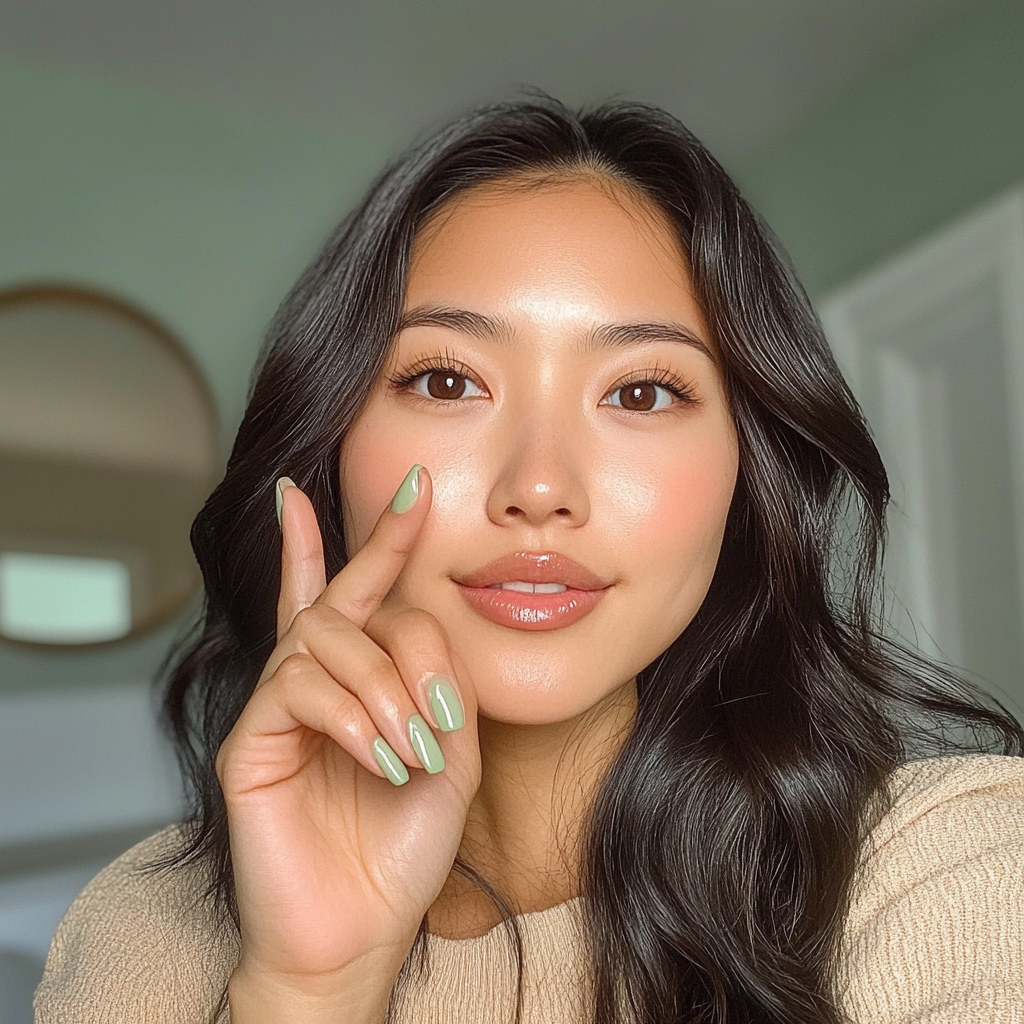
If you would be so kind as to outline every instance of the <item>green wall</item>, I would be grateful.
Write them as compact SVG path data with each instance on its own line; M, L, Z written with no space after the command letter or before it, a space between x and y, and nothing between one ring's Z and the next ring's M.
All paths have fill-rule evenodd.
M264 326L281 298L330 229L380 166L385 154L358 140L331 139L285 125L269 125L143 91L101 84L59 70L0 62L0 288L40 280L61 280L113 291L141 305L176 332L204 370L221 410L225 453L243 410L247 382ZM48 654L0 643L0 689L20 689L51 685L147 680L166 648L177 623L135 641L85 654Z
M1001 0L974 6L936 24L905 49L874 69L837 101L817 112L786 139L731 168L746 194L777 233L812 296L819 297L908 244L1024 178L1024 2Z
M111 290L140 303L179 334L206 372L223 412L226 440L230 438L242 411L248 374L262 328L287 289L321 241L379 166L383 155L356 140L334 139L280 125L263 125L239 116L142 91L100 84L58 70L23 67L0 60L0 287L28 280L62 278Z

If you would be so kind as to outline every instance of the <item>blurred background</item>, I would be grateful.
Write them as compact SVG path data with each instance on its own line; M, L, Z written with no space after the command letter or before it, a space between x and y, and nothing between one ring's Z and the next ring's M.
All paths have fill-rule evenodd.
M173 761L156 728L150 680L173 639L197 608L187 526L220 471L243 409L247 383L265 322L318 246L388 158L449 115L529 84L575 105L620 96L655 102L681 118L720 159L787 248L866 411L893 477L896 502L890 577L895 625L923 647L965 668L1021 716L1024 540L1024 6L1017 0L533 0L501 5L456 1L180 0L6 0L0 8L0 716L0 1024L24 1024L52 932L74 895L101 866L179 814L181 799Z

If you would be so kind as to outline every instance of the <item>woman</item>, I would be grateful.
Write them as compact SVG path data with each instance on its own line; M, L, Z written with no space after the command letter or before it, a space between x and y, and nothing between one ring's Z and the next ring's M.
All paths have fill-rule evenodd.
M229 1012L233 1024L304 1022L782 1022L1019 1021L1024 999L1024 917L1019 859L1024 850L1024 761L1000 755L922 759L939 752L1022 754L1024 733L1008 714L879 636L875 584L888 490L882 464L810 310L765 232L720 167L682 126L654 108L617 104L579 115L545 98L481 109L440 132L385 172L300 281L274 321L225 477L196 521L192 539L208 590L204 625L171 674L164 707L196 798L189 823L157 835L107 869L81 896L58 932L37 1001L37 1021L198 1021Z

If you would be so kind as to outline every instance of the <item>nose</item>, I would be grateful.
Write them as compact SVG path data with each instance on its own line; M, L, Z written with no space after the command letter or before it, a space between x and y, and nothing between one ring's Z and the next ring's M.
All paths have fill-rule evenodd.
M492 522L502 526L523 525L538 528L556 524L568 527L581 526L590 516L590 502L583 469L581 444L575 445L565 432L552 429L542 431L535 428L527 431L514 431L499 463L500 469L488 497L488 515Z

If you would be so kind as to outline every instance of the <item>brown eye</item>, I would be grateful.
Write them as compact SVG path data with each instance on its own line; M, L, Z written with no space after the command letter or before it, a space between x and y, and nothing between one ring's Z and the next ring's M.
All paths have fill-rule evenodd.
M427 375L427 390L431 397L438 399L456 400L465 395L467 381L464 376L450 371L434 371Z
M610 392L604 401L611 406L629 411L642 413L660 411L670 408L674 401L683 399L684 395L677 388L667 384L660 384L650 380L638 380L621 385Z
M402 383L413 392L423 397L440 401L454 401L466 398L484 397L486 393L466 375L455 370L443 368L424 371Z
M650 411L654 408L658 397L656 385L648 382L640 382L623 386L619 390L621 407L630 411L639 411L643 412Z

